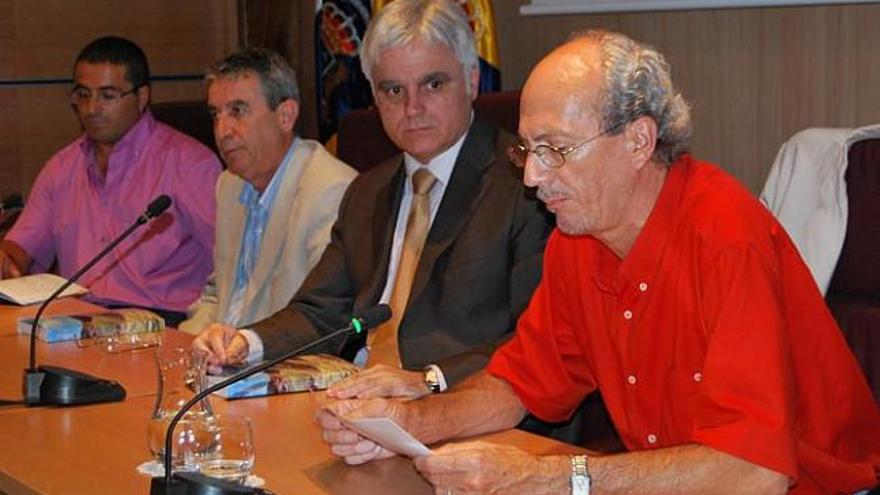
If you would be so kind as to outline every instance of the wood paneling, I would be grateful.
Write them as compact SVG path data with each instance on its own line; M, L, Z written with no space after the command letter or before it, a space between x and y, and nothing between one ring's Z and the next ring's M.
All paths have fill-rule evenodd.
M237 0L211 0L131 2L119 0L0 0L0 79L9 80L37 79L65 79L70 77L74 58L86 43L99 36L113 34L126 37L138 43L147 54L153 75L187 75L200 76L209 64L238 48ZM78 122L68 106L66 96L71 84L55 83L42 85L0 86L0 112L4 117L0 122L0 195L15 191L27 192L45 160L80 133ZM199 80L153 82L153 101L202 98L204 94Z
M784 140L802 128L816 126L858 126L880 121L880 5L871 5L713 10L569 16L526 17L518 15L518 2L496 1L494 5L499 36L504 89L520 88L533 64L575 30L600 26L622 32L654 46L666 55L678 87L692 105L694 124L693 152L701 158L715 161L733 173L754 192L759 192L778 148Z

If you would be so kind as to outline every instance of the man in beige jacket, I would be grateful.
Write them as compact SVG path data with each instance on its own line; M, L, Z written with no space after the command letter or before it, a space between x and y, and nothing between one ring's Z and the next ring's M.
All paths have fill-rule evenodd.
M214 134L220 154L227 166L217 183L217 213L214 255L215 272L190 310L190 318L179 326L182 331L197 334L210 323L217 322L239 327L264 319L286 305L321 255L330 237L330 229L336 218L339 203L346 188L356 175L355 171L335 158L317 142L295 136L295 126L300 106L295 73L278 54L265 50L251 50L229 56L209 69L206 78L209 110L214 122Z

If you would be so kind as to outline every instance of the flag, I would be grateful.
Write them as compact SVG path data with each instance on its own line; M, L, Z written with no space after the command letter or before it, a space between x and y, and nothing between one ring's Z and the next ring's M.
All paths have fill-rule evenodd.
M500 62L497 44L497 37L491 0L451 0L461 6L467 15L471 29L474 33L480 68L480 76L479 93L499 91L501 89ZM373 12L378 12L383 6L394 0L375 0Z
M367 107L373 103L369 84L362 71L358 54L366 28L371 16L371 8L369 0L323 0L317 5L315 23L316 66L319 134L321 140L326 141L336 132L339 120L350 110Z

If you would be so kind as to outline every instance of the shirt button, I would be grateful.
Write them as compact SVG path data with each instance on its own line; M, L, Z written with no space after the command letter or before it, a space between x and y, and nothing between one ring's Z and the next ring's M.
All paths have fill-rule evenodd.
M648 434L650 435L647 435L647 440L649 444L654 444L657 442L657 438L656 435L652 434Z
M631 320L633 316L632 312L629 310L625 310L623 313L623 317L627 320Z
M630 385L634 385L637 383L637 379L636 376L631 374L627 376L627 381Z
M641 282L638 287L641 292L645 292L646 291L648 287L647 283L643 282Z
M702 378L702 374L700 372L696 372L693 374L693 378L695 382L701 382Z

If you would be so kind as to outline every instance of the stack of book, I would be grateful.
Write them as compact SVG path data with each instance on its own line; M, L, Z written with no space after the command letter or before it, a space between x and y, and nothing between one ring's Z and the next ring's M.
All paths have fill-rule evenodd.
M165 322L162 317L148 310L133 308L124 308L101 313L86 315L66 315L40 318L37 328L37 338L48 343L75 341L82 347L99 344L105 351L113 353L154 346L161 344L161 331L165 329ZM29 335L33 324L33 317L25 317L18 320L17 328L19 333Z

